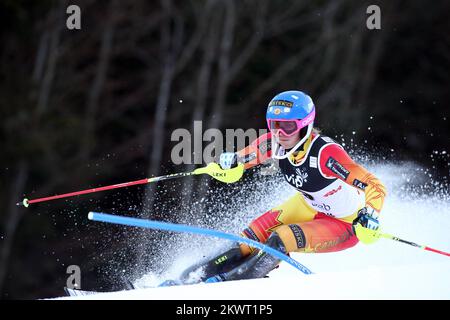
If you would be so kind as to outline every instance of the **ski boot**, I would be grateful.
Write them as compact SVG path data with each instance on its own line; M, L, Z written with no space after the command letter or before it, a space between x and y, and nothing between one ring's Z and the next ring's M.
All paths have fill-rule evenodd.
M281 260L271 255L259 250L260 251L255 251L238 265L228 272L219 273L214 276L207 278L204 282L210 283L224 281L248 279L262 278L266 277L268 273L277 267ZM269 237L266 243L268 246L285 254L287 254L284 244L277 233L273 232Z
M184 283L194 283L203 282L207 279L212 277L218 274L226 272L230 270L239 265L243 258L239 244L235 243L232 248L221 254L216 256L208 261L203 261L190 267L183 272L180 277L179 280ZM199 273L198 279L192 280L192 275Z

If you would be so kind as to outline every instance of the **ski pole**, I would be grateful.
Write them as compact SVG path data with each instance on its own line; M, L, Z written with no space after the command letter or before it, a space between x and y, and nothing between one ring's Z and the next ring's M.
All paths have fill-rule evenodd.
M219 231L211 229L202 228L185 225L135 218L121 216L95 212L89 212L88 217L89 220L137 227L141 227L151 229L156 229L175 232L197 234L210 236L244 243L261 250L286 262L305 274L312 274L313 272L297 261L285 254L264 244L250 239Z
M162 176L149 178L128 182L84 190L46 197L29 200L30 199L24 198L23 201L17 203L17 206L29 207L30 204L75 196L103 191L131 186L144 184L167 180L195 175L207 174L219 181L227 183L233 183L237 181L242 177L244 170L244 165L240 164L236 167L224 171L217 163L211 162L205 167L198 168L191 172L176 173Z
M420 245L410 241L404 240L389 234L383 233L381 233L381 237L388 239L389 239L403 243L425 250L448 256L450 256L450 253L445 252L440 250L434 249L424 245Z
M406 244L425 250L440 254L447 256L450 256L450 253L428 247L429 246L422 245L409 241L402 239L387 233L383 233L377 230L372 230L364 227L359 224L355 228L355 230L358 238L363 242L370 243L374 241L365 241L366 239L375 238L383 238L388 239Z

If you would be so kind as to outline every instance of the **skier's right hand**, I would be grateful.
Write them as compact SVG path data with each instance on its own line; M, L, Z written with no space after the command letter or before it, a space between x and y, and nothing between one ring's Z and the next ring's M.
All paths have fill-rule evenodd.
M237 166L237 154L233 152L225 152L220 155L219 164L221 168L225 170L233 168Z

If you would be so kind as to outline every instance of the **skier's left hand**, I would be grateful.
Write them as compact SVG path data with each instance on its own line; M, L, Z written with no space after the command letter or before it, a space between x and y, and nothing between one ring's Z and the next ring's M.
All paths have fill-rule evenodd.
M353 229L359 241L365 244L371 244L376 242L379 238L379 234L375 231L379 229L379 224L377 212L372 208L368 207L364 207L358 212L358 216L353 222Z
M373 230L377 230L379 227L378 215L376 211L373 208L369 207L365 207L360 210L359 210L357 218L353 221L353 226L357 225L355 224L360 224L364 227Z

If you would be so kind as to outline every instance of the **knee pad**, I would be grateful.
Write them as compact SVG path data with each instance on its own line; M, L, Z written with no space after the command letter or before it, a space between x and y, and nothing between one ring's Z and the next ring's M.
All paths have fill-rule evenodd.
M265 244L270 247L278 251L282 252L286 254L287 253L285 244L284 243L277 232L273 232L269 237Z
M259 242L263 242L267 239L260 239L256 234L251 227L249 227L245 229L244 230L241 234L243 237ZM242 255L246 256L254 252L255 248L250 246L250 245L243 243L240 245Z

